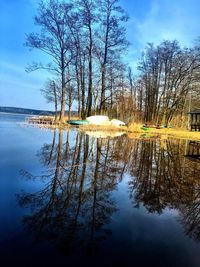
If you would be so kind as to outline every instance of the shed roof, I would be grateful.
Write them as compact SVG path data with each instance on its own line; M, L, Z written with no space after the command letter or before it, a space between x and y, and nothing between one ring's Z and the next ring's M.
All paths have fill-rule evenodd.
M200 114L200 109L195 109L195 110L188 113L189 114Z

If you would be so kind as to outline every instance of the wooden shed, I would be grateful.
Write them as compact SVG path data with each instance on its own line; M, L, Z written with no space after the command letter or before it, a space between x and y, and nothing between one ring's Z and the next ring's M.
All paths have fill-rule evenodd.
M190 128L192 132L192 130L199 131L200 131L200 109L197 109L188 113L190 117Z

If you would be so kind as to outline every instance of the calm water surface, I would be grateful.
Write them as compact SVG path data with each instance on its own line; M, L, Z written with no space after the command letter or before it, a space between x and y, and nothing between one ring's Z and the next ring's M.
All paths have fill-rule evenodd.
M0 247L1 261L4 265L45 266L62 264L75 266L84 264L90 266L103 265L134 266L171 266L192 267L200 266L200 162L198 157L190 157L189 155L197 153L198 147L188 140L150 139L146 137L136 139L132 136L121 136L102 138L101 134L91 135L80 133L74 129L70 131L60 131L46 130L23 125L25 116L0 114Z

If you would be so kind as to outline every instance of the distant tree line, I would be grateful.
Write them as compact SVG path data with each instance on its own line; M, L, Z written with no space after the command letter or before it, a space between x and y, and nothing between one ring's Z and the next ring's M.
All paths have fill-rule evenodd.
M124 63L123 59L129 45L126 39L126 31L125 24L129 18L119 4L119 0L79 0L69 1L49 0L39 2L37 13L34 19L36 25L40 27L40 31L27 35L26 46L40 50L47 55L47 62L34 62L27 67L27 71L42 69L48 70L54 75L52 79L48 81L46 86L42 91L47 101L55 103L55 113L59 115L59 119L63 121L66 108L70 119L73 102L77 104L78 114L82 118L95 114L105 114L127 121L141 121L150 124L164 124L169 126L175 117L180 116L179 124L184 125L185 121L184 117L190 108L198 106L199 98L200 44L198 43L191 49L181 48L177 41L164 41L157 46L148 44L138 65L139 74L133 76L133 70Z
M1 112L4 113L9 113L22 114L41 115L54 115L54 112L52 111L43 110L29 109L24 108L8 107L0 106L0 114Z

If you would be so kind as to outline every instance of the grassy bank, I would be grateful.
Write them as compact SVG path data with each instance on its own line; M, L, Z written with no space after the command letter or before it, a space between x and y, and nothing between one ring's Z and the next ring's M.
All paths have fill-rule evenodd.
M158 129L154 128L150 128L143 130L142 128L142 124L137 124L133 123L128 126L128 132L147 133L150 135L160 135L177 138L186 139L196 140L200 140L200 132L190 131L185 129L175 128L164 128Z
M166 128L157 129L155 128L150 128L146 129L142 127L144 125L140 124L133 123L127 126L116 127L114 126L107 126L101 125L103 126L89 125L83 125L80 127L81 131L103 131L112 132L116 131L129 133L127 134L130 136L136 136L145 134L146 135L150 136L154 136L158 138L162 136L174 138L188 139L195 140L200 140L200 132L189 131L184 129Z
M200 132L194 132L182 129L151 129L150 131L155 134L156 133L162 135L166 135L170 137L186 139L196 140L200 140Z

